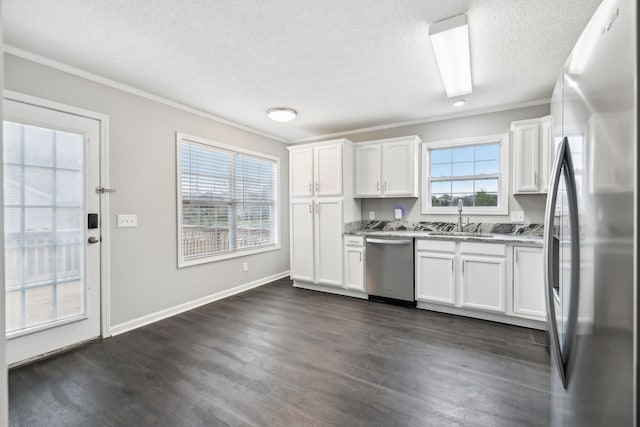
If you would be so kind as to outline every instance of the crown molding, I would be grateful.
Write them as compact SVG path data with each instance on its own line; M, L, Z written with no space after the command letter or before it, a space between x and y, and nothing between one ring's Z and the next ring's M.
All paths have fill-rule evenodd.
M78 68L52 59L8 44L4 44L3 49L5 53L73 75L82 78L159 103L223 124L273 140L284 143L290 143L290 141L217 116L212 114L180 103L169 99L107 78Z
M355 129L299 139L289 142L293 143L313 142L314 141L339 137L343 137L359 133L370 132L400 127L422 124L426 123L459 118L497 112L548 104L550 103L550 98L541 99L492 107L483 108L423 118L369 127Z

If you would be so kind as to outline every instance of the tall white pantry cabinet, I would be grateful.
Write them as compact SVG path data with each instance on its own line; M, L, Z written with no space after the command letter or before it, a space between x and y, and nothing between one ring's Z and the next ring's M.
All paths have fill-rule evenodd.
M353 189L354 147L351 141L344 139L297 145L289 147L290 213L290 249L291 263L290 274L295 286L319 290L326 288L334 292L340 288L348 294L345 284L343 262L343 229L346 222L360 220L361 216L359 200L354 199Z

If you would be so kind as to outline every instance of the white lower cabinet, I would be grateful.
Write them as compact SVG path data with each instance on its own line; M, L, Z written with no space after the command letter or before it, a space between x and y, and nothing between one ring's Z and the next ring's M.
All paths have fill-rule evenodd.
M300 200L292 200L290 204L291 206L290 217L291 249L291 256L290 277L295 280L314 281L314 201L311 199L304 199Z
M342 228L342 200L330 200L318 199L315 205L316 215L315 244L316 242L315 252L317 255L315 258L316 283L337 286L342 286L342 259L340 249L342 246L343 237Z
M502 244L483 243L461 242L460 247L460 257L461 269L460 292L461 296L460 303L462 307L505 313L506 287L506 246Z
M456 302L455 281L455 242L432 242L421 240L417 240L416 247L415 266L416 270L415 277L415 296L417 301L433 302L454 305Z
M431 310L542 329L545 327L545 304L543 282L542 248L529 246L520 246L501 243L415 239L415 295L418 307Z
M538 319L545 320L546 314L544 287L544 278L543 253L542 248L513 246L513 314L519 316Z
M363 292L365 291L364 276L364 243L362 237L354 237L350 236L345 238L344 258L345 274L344 286L346 289Z
M505 313L505 259L501 258L461 255L460 259L461 263L461 307L492 311Z

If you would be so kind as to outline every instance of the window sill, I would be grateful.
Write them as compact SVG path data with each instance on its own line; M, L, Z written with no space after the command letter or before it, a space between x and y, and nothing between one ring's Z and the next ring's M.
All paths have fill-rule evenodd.
M183 268L203 264L236 258L256 254L280 250L281 248L280 244L273 245L251 249L239 250L232 252L227 252L222 254L187 260L178 260L178 268Z

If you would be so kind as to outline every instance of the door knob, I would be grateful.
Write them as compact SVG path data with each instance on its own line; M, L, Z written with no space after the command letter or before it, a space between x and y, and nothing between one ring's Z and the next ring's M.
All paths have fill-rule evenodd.
M99 238L98 238L94 236L90 236L88 239L88 241L90 244L94 244L99 242L100 241Z

